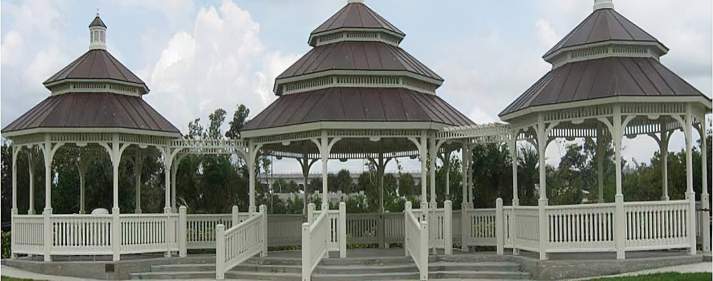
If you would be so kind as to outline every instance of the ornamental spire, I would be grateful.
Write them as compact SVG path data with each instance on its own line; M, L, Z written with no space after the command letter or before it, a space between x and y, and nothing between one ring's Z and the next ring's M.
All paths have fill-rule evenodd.
M601 9L614 9L614 7L613 0L595 0L593 8L595 11Z
M90 34L90 44L89 49L91 50L95 49L99 49L106 50L106 33L107 27L101 19L98 10L96 16L89 26Z

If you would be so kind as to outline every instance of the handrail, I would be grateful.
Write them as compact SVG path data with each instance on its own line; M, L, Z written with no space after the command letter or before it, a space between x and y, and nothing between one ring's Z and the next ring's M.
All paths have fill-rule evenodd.
M406 205L404 214L405 218L404 220L405 224L404 228L405 236L404 248L406 256L411 256L419 270L420 280L428 280L428 243L429 237L428 222L426 221L419 222L412 210L411 202L406 202ZM420 210L427 211L427 203L422 202Z
M266 205L261 205L258 213L253 213L250 218L232 227L226 231L224 225L220 224L216 226L216 279L224 279L224 274L237 265L258 254L263 256L267 254L267 220Z
M328 245L330 225L327 217L329 213L328 211L321 211L316 219L312 223L306 222L302 224L302 280L307 281L311 280L311 275L314 269L318 265L322 258L326 256L328 252ZM308 209L314 209L314 204L311 203Z

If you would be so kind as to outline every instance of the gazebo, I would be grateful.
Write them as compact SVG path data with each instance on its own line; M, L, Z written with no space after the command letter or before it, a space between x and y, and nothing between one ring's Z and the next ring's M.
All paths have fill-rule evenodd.
M90 50L44 82L51 95L1 130L12 143L13 168L21 151L39 147L45 160L45 207L42 215L34 215L32 195L27 215L17 212L17 169L13 169L12 255L40 255L49 263L53 256L111 255L114 263L126 254L164 253L169 257L176 251L180 259L195 249L215 249L215 278L224 279L225 273L254 256L267 256L269 246L301 246L301 280L310 280L312 273L329 251L337 251L345 258L347 243L400 244L416 265L421 281L429 278L429 250L440 248L446 256L452 254L453 241L459 241L463 253L475 246L495 247L497 255L506 255L504 248L512 248L513 258L523 251L536 252L543 261L552 253L616 252L616 258L624 261L627 251L685 249L696 255L696 234L699 230L704 252L710 254L710 227L695 228L700 214L703 227L710 225L708 190L704 187L699 200L704 211L696 213L692 162L693 130L701 135L703 186L707 186L705 115L711 111L711 100L659 62L669 48L615 11L611 0L595 0L593 13L543 56L553 68L500 113L501 123L477 125L435 93L445 80L399 46L406 34L358 0L353 0L310 33L307 43L313 48L276 78L273 91L277 99L247 123L238 140L212 139L191 140L182 138L179 131L142 99L149 87L106 50L106 26L98 16L90 24ZM235 205L230 214L187 214L186 207L176 207L175 177L180 159L190 153L236 154L245 160L249 173L248 212L242 214ZM666 160L662 170L661 201L625 202L622 190L622 138L649 135L659 142L664 160L672 132L682 130L685 136L687 188L684 200L669 200ZM59 148L72 144L78 147L80 162L89 146L108 152L113 171L111 214L85 214L83 171L80 164L80 214L53 214L51 205L52 159ZM596 138L598 173L598 202L594 204L548 206L545 153L549 143L557 139ZM311 166L320 160L322 178L321 207L306 206L306 219L267 214L265 206L256 206L257 157L296 158L306 179ZM165 201L163 214L142 214L138 195L134 214L119 212L118 170L123 151L132 146L143 149L151 146L160 152L164 166ZM376 169L379 180L379 212L368 217L347 214L343 201L335 211L328 206L328 170L330 161L369 160ZM505 206L499 197L493 209L473 206L473 175L472 146L484 143L508 143L513 166L513 205ZM420 159L420 207L413 209L409 201L403 213L384 213L383 178L388 161L402 157ZM521 206L518 198L517 155L519 141L535 144L539 155L538 206ZM443 155L443 168L448 170L450 154L460 149L463 173L461 210L453 211L446 188L444 202L436 202L436 162ZM616 194L614 202L603 202L603 154L612 140L616 169Z
M13 148L12 161L14 167L21 149L31 150L38 147L42 152L45 170L45 206L42 216L34 216L33 183L30 179L30 194L28 216L18 216L17 201L17 169L13 169L13 203L12 207L13 253L42 254L47 262L52 255L81 253L86 254L112 254L115 260L119 260L119 242L110 239L119 239L120 218L128 220L122 223L138 225L141 218L120 215L118 172L122 154L130 145L142 148L155 147L167 156L172 140L180 137L180 131L141 98L150 92L147 85L106 50L106 36L107 28L98 14L89 26L90 34L89 50L44 82L45 87L51 91L50 96L9 124L2 130L3 136L11 140ZM52 160L59 148L72 144L82 151L88 150L87 145L95 145L108 154L113 167L113 175L111 215L81 216L76 218L53 214L52 207L52 187L53 181ZM85 214L84 186L87 161L80 159L80 214ZM70 230L93 235L84 241L65 240ZM82 217L90 221L94 230L75 228ZM139 185L137 184L136 212L141 214ZM166 216L170 211L169 198L170 188L166 185ZM161 220L165 216L145 215ZM174 235L167 231L165 239L176 240L167 236ZM81 245L92 245L91 249L82 249ZM42 242L54 240L54 245ZM81 151L78 157L87 157Z
M668 48L652 36L617 12L611 0L596 0L593 12L573 30L544 55L543 59L552 64L552 69L500 113L501 120L509 123L512 136L510 146L514 164L517 160L516 139L527 139L536 144L539 157L539 199L537 208L519 207L517 173L513 165L513 210L518 210L512 232L521 245L513 246L514 250L523 249L539 252L541 259L546 259L548 253L580 251L616 251L618 259L625 259L625 251L682 248L689 248L692 255L696 253L696 215L692 160L693 130L697 130L701 138L702 164L702 184L701 205L704 209L703 216L708 217L709 195L707 189L706 160L705 115L711 111L710 99L660 63L659 58L668 52ZM572 140L579 138L595 138L597 143L598 203L579 206L548 206L545 153L548 143L557 138ZM660 144L663 161L661 202L625 202L622 190L622 175L621 154L623 137L633 138L640 135L651 136ZM682 130L685 136L687 188L684 200L669 201L666 158L669 137L676 130ZM609 146L605 139L613 140L616 183L615 203L603 202L603 153ZM710 252L710 227L703 227L703 251Z

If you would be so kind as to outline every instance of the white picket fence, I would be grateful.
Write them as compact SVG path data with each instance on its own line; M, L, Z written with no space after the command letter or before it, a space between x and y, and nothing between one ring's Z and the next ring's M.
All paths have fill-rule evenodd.
M404 248L406 256L411 256L419 271L420 280L428 280L428 272L429 228L428 221L421 221L413 211L412 208L411 202L406 202L406 205L404 213L404 223L405 235ZM421 212L428 209L427 203L421 203Z
M250 214L248 218L241 222L226 230L224 224L218 224L216 227L215 239L216 243L216 279L224 279L224 273L248 259L258 254L265 256L267 255L267 231L268 219L265 205L261 205L258 213Z

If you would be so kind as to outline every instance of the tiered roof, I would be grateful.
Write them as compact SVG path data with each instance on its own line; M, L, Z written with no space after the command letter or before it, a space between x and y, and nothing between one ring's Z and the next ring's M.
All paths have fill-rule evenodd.
M615 103L638 98L637 102L658 101L667 97L681 97L710 99L673 72L660 63L659 57L666 54L668 50L661 42L614 10L612 0L595 0L594 11L573 30L544 55L544 59L552 64L552 69L500 113L501 119L506 121L517 116L560 104L591 101L609 98L618 98Z
M42 133L72 133L87 132L144 134L171 137L181 136L179 130L141 98L150 91L145 83L105 49L105 34L106 26L98 15L90 24L91 43L88 51L42 83L51 91L51 95L2 129L4 135L9 136Z
M310 34L309 44L315 47L276 78L274 92L280 98L246 124L245 131L280 127L317 122L402 122L422 123L429 130L434 124L447 125L472 125L472 121L434 94L444 79L399 46L405 34L360 1L352 0Z

